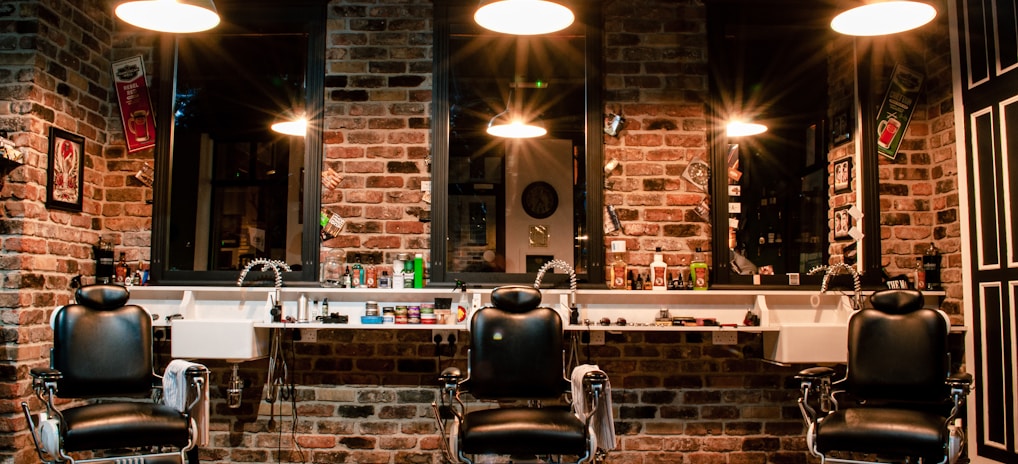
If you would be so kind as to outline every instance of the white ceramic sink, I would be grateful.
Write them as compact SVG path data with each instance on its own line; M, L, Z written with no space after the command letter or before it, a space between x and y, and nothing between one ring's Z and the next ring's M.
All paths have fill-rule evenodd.
M232 362L237 362L261 358L268 355L269 343L269 328L255 328L255 319L177 319L171 323L171 355L175 358L202 359L223 359Z
M843 323L836 324L820 323L813 324L783 324L778 332L772 332L764 333L764 358L784 363L847 363L847 324Z

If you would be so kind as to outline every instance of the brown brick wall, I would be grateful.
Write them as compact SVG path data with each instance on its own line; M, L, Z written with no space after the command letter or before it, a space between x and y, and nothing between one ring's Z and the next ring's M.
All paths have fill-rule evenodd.
M101 235L115 243L118 251L125 251L128 259L147 258L151 226L150 191L133 178L142 158L151 160L151 152L127 155L109 67L113 60L140 53L152 54L153 36L117 36L108 1L102 0L43 0L0 3L0 125L25 153L26 164L4 174L0 199L2 258L0 262L0 320L3 345L0 354L0 431L0 451L6 462L37 462L19 405L25 399L36 405L29 388L28 368L47 365L51 334L47 324L52 308L70 301L70 280L76 275L94 276L92 248ZM46 208L46 171L48 163L49 128L57 127L85 138L82 211L78 213Z
M0 353L0 431L0 445L5 461L28 462L35 458L20 410L20 403L29 397L28 368L45 365L51 334L46 324L53 306L68 302L71 277L95 272L90 249L104 229L102 214L105 202L107 173L104 151L109 144L112 82L109 73L113 23L102 1L47 1L11 2L0 3L0 129L7 131L25 154L25 164L4 175L0 200L0 248L3 258L0 267L0 320L3 344ZM46 208L46 172L48 161L48 133L53 126L85 137L82 213L75 213Z
M343 234L324 243L322 253L369 253L391 263L397 253L427 251L430 247L430 226L421 220L422 210L430 210L430 206L422 201L421 182L429 180L432 50L431 1L397 2L345 1L329 4L325 88L325 168L338 172L344 178L337 189L323 192L322 205L348 220Z
M941 277L948 297L942 305L956 323L962 323L962 288L959 202L950 46L946 15L941 15L935 23L915 32L903 34L897 40L874 42L875 67L880 74L874 81L874 98L878 105L887 89L887 81L896 63L907 63L925 73L925 85L911 122L903 138L898 155L893 161L881 156L879 162L882 263L891 275L911 274L916 258L924 253L932 241L941 250L944 270Z
M621 234L605 237L606 248L611 240L626 240L628 264L647 271L656 247L661 247L668 266L688 265L696 248L710 251L711 226L692 211L706 197L706 193L680 178L690 160L708 160L706 106L708 96L705 10L701 2L691 1L668 2L639 0L634 2L604 1L605 29L604 49L605 111L625 116L625 125L618 137L605 136L605 159L619 159L619 165L607 179L603 203L615 207L623 226Z
M211 363L214 405L212 444L201 452L203 462L267 462L282 450L282 460L316 462L441 463L437 433L430 404L438 398L437 373L451 364L466 370L466 347L460 342L455 358L436 358L429 330L317 330L318 342L286 344L288 371L298 385L295 403L281 401L270 405L262 400L267 360L241 364L241 375L248 383L242 408L228 409L222 399L229 372L228 365ZM606 346L577 345L578 362L597 364L611 376L618 449L610 455L612 463L807 463L801 421L795 402L798 385L792 377L798 368L776 366L759 360L761 347L759 334L740 334L739 345L714 346L706 333L628 332L608 335ZM295 416L297 435L292 437ZM468 408L482 405L468 401Z

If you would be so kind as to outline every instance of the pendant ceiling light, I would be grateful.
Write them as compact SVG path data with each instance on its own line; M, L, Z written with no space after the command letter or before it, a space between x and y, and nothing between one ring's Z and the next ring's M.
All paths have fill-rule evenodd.
M756 135L763 133L767 131L767 126L759 123L755 123L740 121L730 121L726 127L726 135L729 137L738 137Z
M507 103L505 110L490 119L487 126L486 132L491 135L506 138L530 138L539 137L547 134L547 129L539 122L535 120L528 121L524 116L517 111L515 112L511 111L511 104ZM507 102L512 102L513 94L511 90Z
M928 1L876 0L864 0L861 4L837 15L831 22L831 28L837 32L848 35L859 36L875 36L892 34L906 31L920 27L932 21L937 16L937 9Z
M295 118L274 123L271 125L271 129L276 132L287 135L305 137L307 132L307 121L306 117L301 116Z
M533 35L544 34L559 31L571 25L575 19L573 12L566 6L556 1L542 0L490 0L483 3L474 14L475 21L484 28L501 33L519 35Z
M212 0L128 0L120 3L115 10L115 15L128 23L141 28L162 32L177 33L190 33L204 31L212 28L219 24L220 18Z

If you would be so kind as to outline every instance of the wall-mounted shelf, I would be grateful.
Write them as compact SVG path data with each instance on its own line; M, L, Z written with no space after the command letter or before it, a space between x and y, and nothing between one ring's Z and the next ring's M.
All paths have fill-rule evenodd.
M847 321L853 310L851 295L838 292L819 293L807 290L764 290L648 291L586 290L544 289L542 304L557 309L565 322L569 320L570 304L574 299L581 323L566 325L568 331L639 332L746 332L762 334L765 357L777 362L796 363L844 362L847 355ZM286 315L297 315L298 300L304 295L312 306L315 300L329 302L328 312L347 316L349 323L331 324L319 322L272 322L269 311L276 290L270 287L131 287L131 303L140 305L156 315L155 326L173 326L166 316L179 315L191 322L205 320L215 323L242 320L252 321L254 330L280 328L336 330L467 330L466 324L364 324L360 322L367 301L377 301L379 306L434 303L436 298L451 299L455 308L465 294L451 289L352 289L313 287L283 287L278 291ZM720 325L684 326L659 326L653 324L663 309L669 316L711 320ZM490 301L490 289L470 289L466 294L469 305L479 308ZM945 292L928 292L924 295L928 307L939 307ZM759 318L759 325L744 325L748 314ZM602 318L611 321L613 325L599 325ZM625 319L626 325L616 324L620 318ZM860 295L863 303L870 291Z

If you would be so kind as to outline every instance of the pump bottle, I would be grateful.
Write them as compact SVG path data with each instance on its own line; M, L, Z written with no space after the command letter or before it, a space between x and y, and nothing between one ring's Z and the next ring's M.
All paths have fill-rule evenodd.
M667 290L668 284L667 265L664 261L661 247L657 247L654 256L654 261L650 264L651 276L651 290Z
M611 247L612 251L615 255L614 260L610 268L610 273L611 281L609 282L610 288L618 290L624 290L629 288L627 280L627 266L623 258L626 248L626 241L617 240L611 242Z

